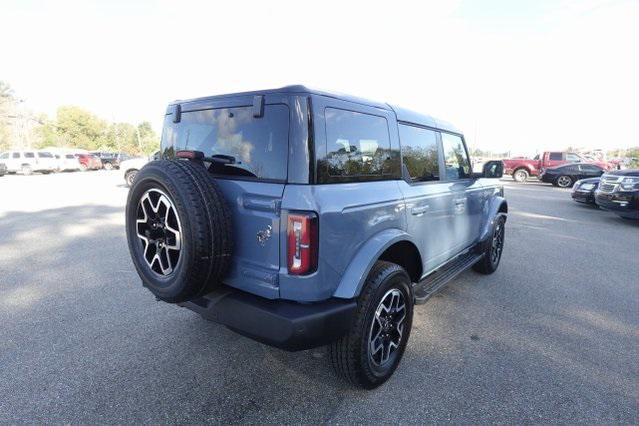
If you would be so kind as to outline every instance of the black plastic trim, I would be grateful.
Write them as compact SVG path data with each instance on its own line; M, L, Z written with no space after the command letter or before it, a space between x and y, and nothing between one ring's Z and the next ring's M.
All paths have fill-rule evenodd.
M334 298L321 302L304 304L286 300L270 300L223 285L216 290L202 297L179 305L200 314L206 319L217 322L240 334L265 344L289 351L305 350L325 345L341 337L349 330L357 305L356 301Z

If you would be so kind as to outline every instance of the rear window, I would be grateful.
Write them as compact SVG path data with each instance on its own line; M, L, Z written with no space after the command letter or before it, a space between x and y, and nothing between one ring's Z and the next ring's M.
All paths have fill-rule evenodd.
M38 152L37 154L38 158L53 158L53 155L51 153L47 152Z
M423 182L439 180L439 162L437 133L431 130L426 129L403 124L399 124L400 141L403 163L410 177L413 182Z
M551 152L549 155L549 160L555 161L559 161L563 159L563 156L561 152Z
M289 111L285 104L265 105L263 117L254 117L252 107L221 108L190 112L183 112L179 123L172 123L172 116L167 116L163 133L162 148L174 147L175 151L184 150L194 150L201 151L207 156L223 155L235 157L235 164L225 166L222 170L224 175L236 175L252 177L259 179L285 181L287 174ZM241 168L248 173L236 173Z

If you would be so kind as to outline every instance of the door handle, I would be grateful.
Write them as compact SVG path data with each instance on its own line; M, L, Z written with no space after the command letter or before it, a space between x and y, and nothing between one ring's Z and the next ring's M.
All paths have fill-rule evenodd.
M464 204L466 203L466 199L464 198L461 198L453 200L455 201L455 205L459 206Z
M421 206L413 207L411 210L411 214L416 216L420 216L424 214L424 213L430 209L429 205L425 205Z

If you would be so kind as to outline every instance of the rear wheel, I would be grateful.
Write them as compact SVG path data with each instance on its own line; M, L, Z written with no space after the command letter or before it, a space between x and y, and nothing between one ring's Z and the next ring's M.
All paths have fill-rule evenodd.
M358 302L358 309L348 334L330 345L330 361L338 374L354 385L369 389L375 388L388 380L398 366L406 347L412 326L413 306L413 297L409 276L403 268L390 262L378 261L371 270Z
M88 166L84 164L81 163L80 168L81 171L86 171L88 170Z
M33 171L30 165L23 165L21 169L23 175L30 175L34 172Z
M525 169L517 169L513 174L513 178L516 182L520 182L521 183L526 182L529 177L529 172Z
M111 163L108 162L104 164L104 169L107 170L113 170L114 167L113 166Z
M563 175L558 177L556 182L558 186L562 188L566 188L570 187L573 183L573 179L569 176Z

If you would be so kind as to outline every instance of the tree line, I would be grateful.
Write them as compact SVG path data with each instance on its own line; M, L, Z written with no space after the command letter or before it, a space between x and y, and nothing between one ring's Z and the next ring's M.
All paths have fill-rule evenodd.
M74 148L90 150L125 152L132 155L147 155L159 149L159 137L148 121L133 124L124 122L113 122L103 119L81 107L75 106L62 106L58 108L55 117L49 117L44 114L36 114L23 108L22 102L6 82L0 81L0 152L11 149L58 147Z

